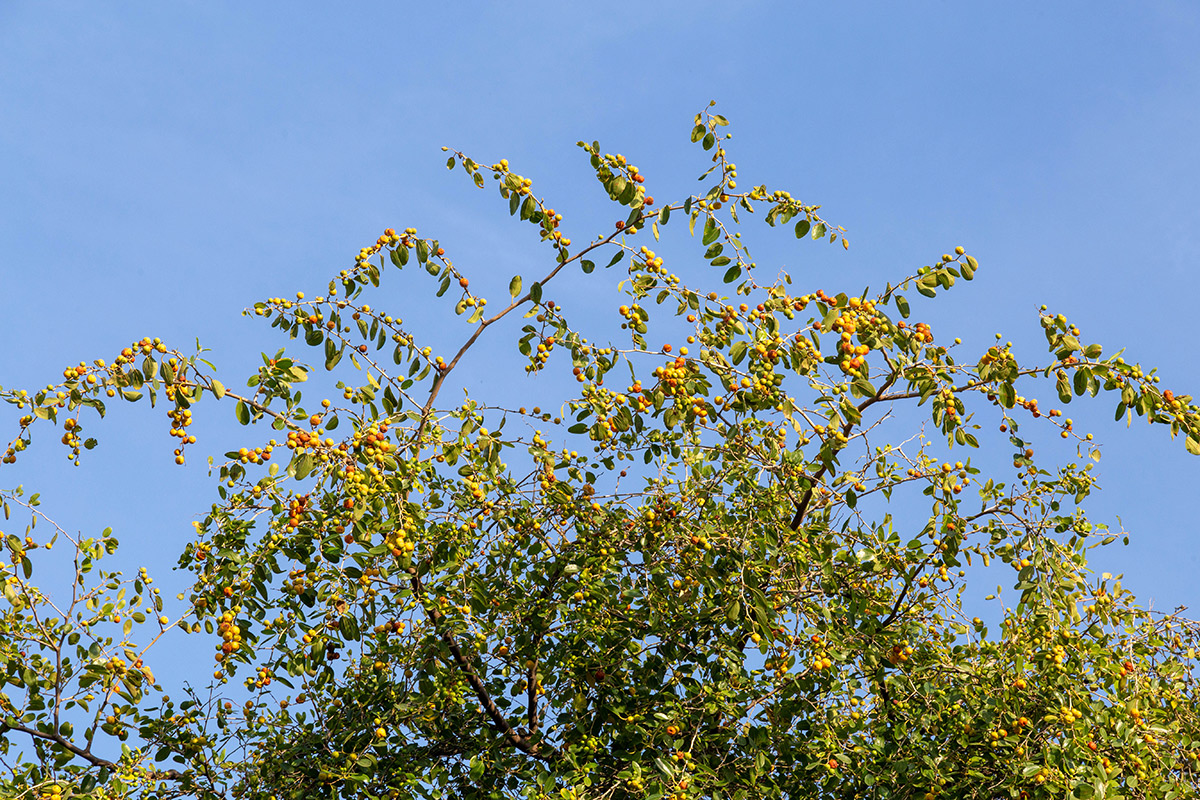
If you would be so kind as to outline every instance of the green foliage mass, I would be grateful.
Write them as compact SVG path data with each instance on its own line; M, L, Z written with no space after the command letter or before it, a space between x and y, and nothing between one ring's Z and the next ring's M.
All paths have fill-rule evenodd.
M0 390L21 416L3 461L14 464L39 430L57 426L73 459L95 444L82 430L112 397L167 405L179 464L194 450L193 408L231 406L248 443L212 461L218 497L179 557L192 576L187 612L170 618L144 570L133 579L101 568L116 539L67 537L20 488L3 494L5 518L28 518L26 535L8 535L0 629L2 793L5 797L402 798L1168 798L1197 796L1200 760L1193 621L1140 608L1117 578L1088 571L1087 551L1117 538L1084 514L1098 450L1055 405L1102 394L1200 451L1200 415L1191 397L1160 389L1154 374L1088 343L1064 316L1041 315L1049 356L1022 364L1002 341L976 355L912 317L907 294L938 299L981 267L960 247L875 292L794 290L786 273L766 282L736 228L758 217L801 238L848 245L843 231L784 190L739 187L722 116L700 113L690 137L712 161L704 193L656 203L639 168L591 143L579 143L619 216L585 244L572 243L562 219L505 160L486 166L454 151L446 165L498 190L511 215L545 243L547 267L510 280L507 294L488 304L437 240L389 228L316 297L268 298L248 311L304 345L275 353L236 391L207 361L148 336L105 360L73 366L47 391ZM564 381L513 384L542 399L514 408L496 394L450 401L444 389L481 338L513 336L526 373L560 374ZM367 301L384 282L441 298L460 318L461 346L436 356L423 333ZM214 656L174 698L165 695L152 669L156 648L183 632L211 638ZM75 593L44 595L34 582L35 560L58 537L74 547ZM561 285L616 283L624 301L612 312L571 313L552 298ZM997 570L1014 591L993 628L963 609L968 587L993 583ZM669 264L654 249L667 234L698 241L700 254ZM1034 453L1064 438L1077 456L1056 462Z

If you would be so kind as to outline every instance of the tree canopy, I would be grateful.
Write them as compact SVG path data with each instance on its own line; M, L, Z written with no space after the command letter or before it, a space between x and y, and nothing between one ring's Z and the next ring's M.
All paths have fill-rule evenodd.
M791 276L756 264L739 228L758 219L799 239L849 247L845 231L789 192L739 178L723 118L710 108L697 115L690 137L710 161L703 192L670 201L650 195L649 173L591 141L578 143L617 212L601 222L567 222L506 159L488 165L451 150L446 165L499 192L511 216L545 244L545 266L511 278L506 296L484 298L439 239L389 227L318 294L265 299L248 310L292 340L243 382L228 378L197 352L149 336L63 370L61 381L42 390L0 389L19 417L2 461L11 466L50 427L77 463L97 442L88 435L113 400L165 405L179 465L196 458L193 415L231 406L245 445L209 459L217 494L180 551L186 609L174 614L144 569L131 577L105 567L117 538L64 531L22 487L2 493L8 550L0 625L0 749L4 797L390 798L407 797L586 798L1180 798L1200 790L1194 622L1139 606L1118 577L1088 571L1088 552L1119 537L1084 512L1100 450L1062 408L1105 395L1121 416L1159 424L1200 454L1200 411L1190 396L1161 388L1155 373L1089 342L1064 315L1040 314L1049 354L1022 364L1005 341L976 353L915 317L923 298L954 303L981 265L960 246L876 290L852 290L841 273L793 289ZM404 314L372 304L382 285L403 285L406 303L452 305L462 342L440 354ZM514 341L524 369L472 396L454 382L481 339ZM164 692L155 657L184 633L212 639L212 661ZM38 589L55 541L66 543L75 585L64 593ZM555 293L568 282L594 287L594 308L566 309ZM699 257L664 259L665 237L697 240ZM999 576L1009 594L977 596Z

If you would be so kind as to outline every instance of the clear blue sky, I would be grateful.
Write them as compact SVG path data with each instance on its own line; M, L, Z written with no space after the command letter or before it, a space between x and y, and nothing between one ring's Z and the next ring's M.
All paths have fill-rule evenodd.
M505 157L566 215L569 234L581 241L600 231L599 198L576 140L594 138L643 167L664 199L692 192L704 159L686 140L692 116L713 98L732 123L739 180L787 188L849 231L849 253L747 230L760 262L785 265L804 286L853 291L899 277L960 243L984 265L977 279L915 312L976 348L1001 331L1029 358L1044 350L1035 310L1043 303L1073 319L1091 340L1161 370L1165 387L1200 394L1195 325L1200 285L1200 7L1193 3L673 2L626 4L189 2L134 4L6 1L0 14L0 385L34 387L56 380L66 365L104 357L146 334L186 347L198 337L228 374L247 374L256 352L285 343L238 313L259 298L320 288L386 226L411 227L446 241L472 279L499 287L538 256L498 202L444 169L444 143L489 162ZM171 465L166 416L141 406L115 410L105 425L89 424L102 445L72 469L48 429L17 467L0 469L0 487L22 482L44 494L47 510L69 529L93 533L110 524L131 548L124 564L167 568L213 496L200 459L182 470ZM1134 544L1103 555L1102 568L1127 572L1127 586L1160 609L1197 601L1195 515L1200 463L1157 429L1113 423L1111 402L1069 410L1105 447L1094 517L1125 522ZM208 453L238 445L229 410L209 408L198 428ZM377 304L406 316L421 312L395 279Z

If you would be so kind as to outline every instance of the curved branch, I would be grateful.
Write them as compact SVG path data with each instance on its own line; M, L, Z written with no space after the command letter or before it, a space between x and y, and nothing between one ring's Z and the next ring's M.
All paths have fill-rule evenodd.
M816 485L829 469L828 463L811 476L809 485L797 506L797 510L790 523L790 529L794 531L799 529L811 502ZM872 405L885 399L884 394L895 382L899 376L899 371L894 371L887 380L872 397L868 398L855 407L860 414ZM855 425L848 421L843 426L843 434L848 435Z
M536 743L530 741L530 737L522 735L514 729L495 704L483 683L473 668L470 659L463 653L450 629L441 624L445 618L436 608L430 608L422 600L421 605L434 628L447 646L455 662L472 688L481 705L508 742L526 754L546 760L552 760L558 757L558 751L548 745L545 751ZM415 596L420 599L425 594L415 567L411 567L411 584Z
M11 730L27 734L32 737L48 741L66 750L94 766L115 771L118 767L116 763L92 754L89 749L80 748L67 739L57 734L50 734L19 724L13 724L9 722L0 722L0 736ZM184 773L174 769L163 771L155 771L154 776L160 779L181 780L185 777Z
M506 316L514 310L532 299L532 290L519 298L513 298L509 305L491 317L480 322L473 333L459 349L455 355L435 377L428 397L421 411L421 419L413 439L414 446L419 448L421 437L426 427L431 410L445 379L464 355L474 344L486 329ZM559 262L538 284L543 286L557 275L563 268L594 250L612 242L622 231L617 230L585 247L575 254ZM626 249L626 245L621 244L622 249Z

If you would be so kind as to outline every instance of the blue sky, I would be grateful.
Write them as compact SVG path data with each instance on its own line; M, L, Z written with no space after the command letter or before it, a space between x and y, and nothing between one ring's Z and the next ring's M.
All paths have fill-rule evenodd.
M747 229L758 261L787 267L801 285L852 292L899 277L960 243L983 264L976 281L913 311L971 348L986 347L1000 331L1032 360L1044 350L1035 312L1042 302L1078 323L1085 338L1161 370L1164 387L1200 392L1200 359L1194 346L1200 229L1200 11L1194 3L938 3L664 2L630 5L477 3L256 4L212 2L130 5L7 1L0 15L0 385L36 387L55 380L68 364L105 357L144 334L186 347L198 338L228 375L249 374L259 352L285 343L239 313L259 298L319 290L385 227L413 227L444 242L473 281L499 294L514 271L542 269L546 260L494 196L445 171L444 144L489 163L504 157L566 216L569 235L584 241L611 224L576 140L595 139L643 167L663 199L686 196L707 164L687 138L693 115L713 99L732 122L740 181L789 189L848 230L850 252ZM131 550L123 563L167 569L213 495L201 461L175 469L163 411L134 406L89 429L102 445L72 469L47 430L18 466L0 471L0 487L23 483L43 494L48 512L69 529L93 533L110 524ZM1112 423L1112 402L1069 408L1105 447L1093 517L1124 522L1134 542L1097 558L1099 567L1128 574L1127 586L1161 609L1196 601L1195 495L1200 463L1158 430ZM200 446L217 454L240 443L228 409L198 410ZM399 315L443 325L395 278L376 303ZM473 390L486 380L482 360L466 380ZM590 296L578 286L564 300L582 308Z

